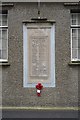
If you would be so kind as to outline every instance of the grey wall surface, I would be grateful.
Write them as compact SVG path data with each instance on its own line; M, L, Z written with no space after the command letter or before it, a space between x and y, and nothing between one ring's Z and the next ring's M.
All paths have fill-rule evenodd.
M72 106L77 106L78 104L78 66L70 66L69 63L71 59L70 58L70 9L75 8L73 9L77 9L77 7L73 6L66 7L61 3L42 3L41 6L41 17L47 17L48 20L54 20L56 21L55 26L56 26L55 37L55 47L56 53L55 51L56 62L55 66L56 74L55 79L56 77L56 87L52 88L43 88L41 97L37 97L36 92L36 88L23 88L23 41L23 25L22 21L25 20L29 20L34 17L37 17L37 3L14 3L14 5L13 7L9 9L8 16L8 34L9 32L8 39L8 44L9 60L10 66L3 66L3 70L2 89L2 98L3 106L46 106L57 107L61 106L65 107Z

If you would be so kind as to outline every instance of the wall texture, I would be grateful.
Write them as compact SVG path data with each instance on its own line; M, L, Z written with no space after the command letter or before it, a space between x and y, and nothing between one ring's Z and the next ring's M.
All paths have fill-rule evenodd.
M9 9L8 16L8 34L9 32L8 39L8 48L9 56L8 54L9 60L9 62L10 66L3 66L2 93L2 98L3 106L46 106L57 107L61 106L61 107L77 106L78 104L78 65L72 66L69 65L70 59L70 9L75 9L78 7L74 6L64 6L63 3L42 3L41 6L41 17L47 17L48 20L54 20L56 21L55 26L56 26L55 37L55 58L56 63L55 65L56 77L55 75L56 81L56 87L52 88L44 88L42 91L42 95L41 97L37 97L36 92L36 88L23 88L23 41L23 25L22 21L25 20L29 20L34 17L37 17L37 3L14 3L14 5L13 7Z

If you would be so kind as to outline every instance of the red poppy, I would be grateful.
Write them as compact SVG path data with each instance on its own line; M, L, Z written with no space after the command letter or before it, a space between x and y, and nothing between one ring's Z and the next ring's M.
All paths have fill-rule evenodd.
M43 87L41 84L42 83L38 83L36 86L37 89L41 90Z

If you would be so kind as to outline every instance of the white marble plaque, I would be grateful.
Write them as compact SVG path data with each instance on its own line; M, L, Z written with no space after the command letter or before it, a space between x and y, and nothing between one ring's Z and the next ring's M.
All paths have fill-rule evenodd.
M38 22L31 21L31 23L29 20L29 23L25 23L23 26L23 54L24 52L23 57L23 75L24 83L24 87L34 87L39 83L41 83L43 86L48 87L54 87L55 85L55 27L54 23L46 22L42 22L42 21L38 23Z
M31 28L33 29L28 29L28 33L29 45L29 67L30 65L29 70L29 72L30 76L39 77L48 77L49 75L49 58L50 48L49 50L50 46L49 47L50 43L50 29L48 28Z

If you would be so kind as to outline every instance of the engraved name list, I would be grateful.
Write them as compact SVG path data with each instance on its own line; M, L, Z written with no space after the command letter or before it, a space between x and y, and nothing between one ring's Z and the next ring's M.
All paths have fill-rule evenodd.
M39 29L30 29L29 34L29 51L30 49L29 56L29 60L30 72L30 76L39 77L48 77L49 75L49 53L50 49L49 51L50 46L49 48L50 42L50 29L41 28Z

